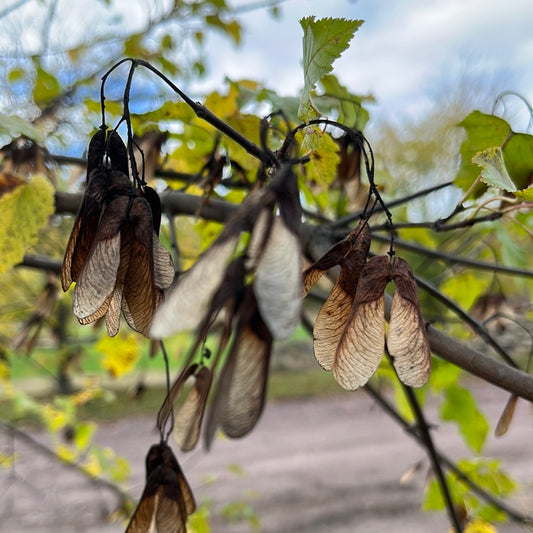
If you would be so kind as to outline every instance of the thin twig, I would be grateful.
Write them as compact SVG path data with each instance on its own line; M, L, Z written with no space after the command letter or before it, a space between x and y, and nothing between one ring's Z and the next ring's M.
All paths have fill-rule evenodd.
M447 511L451 524L454 526L456 533L461 533L463 529L456 512L447 481L441 466L441 462L433 442L431 435L430 430L419 402L412 388L407 386L402 383L403 389L417 421L417 429L420 436L420 440L423 444L430 460L432 468L438 482L442 496L445 502ZM390 354L387 354L390 359Z
M447 469L454 473L459 479L469 486L471 490L490 504L506 513L512 520L525 525L533 525L533 517L525 515L509 506L503 501L488 492L474 481L466 474L458 468L456 464L446 456L437 450L437 454L439 461L443 463ZM401 426L407 433L410 436L420 444L423 445L419 433L377 389L368 383L364 389L384 410L387 414Z
M8 433L14 435L14 437L24 442L45 456L80 474L89 480L92 484L106 488L115 493L122 503L132 501L131 496L113 483L105 479L95 476L91 474L77 463L60 456L43 444L34 439L33 437L4 420L0 419L0 426Z
M458 264L481 270L486 270L514 276L525 277L533 277L533 270L523 269L508 267L494 263L470 259L465 257L452 254L447 254L440 251L428 248L406 241L399 239L395 239L395 243L396 247L419 254L425 258L429 257L441 260L449 264ZM388 237L381 236L375 232L375 228L372 226L372 238L377 241L388 242Z

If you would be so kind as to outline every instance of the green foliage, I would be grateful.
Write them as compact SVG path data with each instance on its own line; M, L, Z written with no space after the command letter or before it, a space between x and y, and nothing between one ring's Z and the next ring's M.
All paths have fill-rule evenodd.
M481 177L486 184L512 192L525 189L531 184L533 163L533 136L513 132L509 124L504 120L496 116L474 111L463 120L459 125L466 130L466 138L461 147L462 164L457 174L455 181L458 186L466 190L473 186L480 175L479 167L481 167ZM473 191L475 197L481 195L487 188L479 183Z
M300 120L307 122L318 115L311 98L316 85L325 75L332 71L333 63L348 47L350 41L364 21L358 20L335 19L329 18L315 20L312 16L299 20L304 32L303 43L303 56L304 86L300 102L298 116Z
M231 523L237 524L242 522L247 523L252 532L260 532L260 519L253 507L247 500L243 499L238 501L232 502L224 506L221 511L224 517Z
M37 66L35 74L36 77L33 90L33 101L39 106L45 107L61 95L62 88L57 78L52 74L41 67Z
M0 212L2 212L2 223L0 227L0 274L22 260L27 250L37 242L38 232L48 224L49 217L54 213L54 189L48 180L43 176L33 176L31 181L21 185L0 197Z
M448 386L444 391L444 397L440 407L440 415L443 420L455 422L458 426L459 430L465 441L474 452L480 453L485 443L489 428L488 422L480 410L470 391L457 385Z
M11 64L5 77L13 94L29 86L23 99L30 104L19 115L0 114L0 135L12 137L20 134L55 147L73 143L69 125L84 138L100 122L99 77L108 67L108 57L133 56L151 61L166 74L181 81L205 71L203 55L207 32L216 30L238 45L243 30L233 11L224 0L174 1L169 11L154 17L142 32L98 38L99 42L76 44L53 63L39 56ZM371 98L355 95L331 73L334 61L345 51L362 20L316 19L312 16L302 19L304 88L300 96L281 96L255 80L227 81L227 85L200 98L209 110L257 145L261 145L261 120L269 111L284 110L284 117L271 117L265 140L272 151L277 150L289 129L323 115L361 131L368 124ZM186 103L153 92L131 118L137 136L154 129L169 134L163 163L165 170L183 173L188 177L157 179L156 183L200 196L206 194L239 204L248 192L245 188L211 187L208 163L212 158L224 159L222 177L231 176L238 185L253 186L260 164L241 147L197 116ZM498 195L497 189L513 193L516 198L533 201L532 177L533 161L533 136L515 133L503 119L475 111L459 123L466 135L460 150L462 162L454 183L465 191L474 186L466 211L452 221L461 222L478 209L485 213L483 192ZM94 444L95 426L86 416L117 416L131 403L125 392L120 392L122 410L114 411L105 393L86 387L82 394L38 401L8 385L14 420L38 420L51 433L59 457L77 462L92 475L102 475L121 483L128 477L129 465L111 450ZM39 231L46 227L54 208L52 187L42 176L33 176L32 180L1 196L0 263L3 314L11 323L9 328L0 328L0 341L7 344L36 298L12 298L15 293L35 284L26 271L11 269L36 242ZM386 130L375 153L378 158L377 182L386 199L394 199L441 179L449 179L456 167L454 145L448 138L447 120L457 123L456 117L443 117L440 112L408 130ZM398 236L425 249L529 268L531 228L530 212L511 213L508 219L445 235L433 231L434 214L429 201L426 205L412 203L394 209L394 222L407 222L407 228L398 227ZM297 135L298 148L292 156L308 155L309 164L295 166L305 207L321 216L334 217L358 211L338 187L339 148L334 136L328 131L310 126ZM458 384L462 374L457 367L435 358L430 384L415 393L422 405L430 393L442 398L439 412L442 420L454 422L472 452L481 453L488 433L488 424L469 390ZM422 252L408 252L415 270L466 311L501 280L492 273L483 275L469 268L450 268L447 262L426 257ZM96 341L93 333L80 341L91 346L93 370L105 369L117 378L128 373L141 358L141 339L128 334ZM220 223L181 216L174 219L181 258L180 268L188 268L222 230ZM269 381L269 397L292 397L296 394L338 393L338 388L325 372L274 374ZM470 477L499 496L508 496L515 486L496 461L479 459L460 463ZM501 519L501 514L477 500L460 480L449 474L454 500L466 506L472 515L489 520ZM246 522L252 530L259 530L259 519L247 495L223 508L223 514L232 522ZM412 411L389 363L383 363L379 375L392 383L397 409L408 421L414 421ZM427 315L448 331L452 330L447 321L453 315L426 295L421 295ZM39 247L59 259L66 236L48 227L48 242ZM192 532L209 532L209 505L203 505L189 521ZM125 111L118 95L106 101L107 120L116 125ZM443 509L443 504L437 484L430 483L424 508ZM185 350L186 342L182 337L169 350L176 361ZM49 355L50 367L57 366L65 352L60 346ZM9 379L10 367L0 358L0 378ZM454 317L453 332L471 335ZM69 188L78 178L74 175L60 183L60 189ZM170 244L168 225L162 229L164 244ZM511 292L518 282L509 278L504 290ZM137 78L141 90L149 86L144 78ZM236 464L230 468L236 476L244 473ZM377 238L372 252L383 251ZM410 226L414 218L429 223ZM310 227L315 218L305 213ZM38 117L33 123L20 117ZM379 226L379 214L370 221ZM529 293L532 285L522 282ZM189 54L186 43L194 43ZM112 8L113 1L101 0ZM42 111L46 120L38 123Z
M492 280L489 276L480 275L469 270L455 273L451 275L441 284L440 289L444 294L448 296L461 308L465 310L470 309L478 298L487 291Z
M356 130L363 131L370 117L369 111L362 104L374 102L374 97L363 97L352 94L346 87L341 84L335 75L331 74L326 74L320 79L319 84L322 90L320 95L314 97L313 102L320 113L329 116L336 116L336 120Z
M509 496L517 487L516 483L503 471L498 460L492 459L476 458L478 459L464 459L458 462L457 467L476 484L483 487L494 496L504 498ZM454 503L465 508L471 518L483 519L492 522L505 520L505 514L500 510L490 505L486 504L454 473L448 473L446 477ZM433 478L427 488L423 505L423 509L433 511L440 511L446 508L437 481Z

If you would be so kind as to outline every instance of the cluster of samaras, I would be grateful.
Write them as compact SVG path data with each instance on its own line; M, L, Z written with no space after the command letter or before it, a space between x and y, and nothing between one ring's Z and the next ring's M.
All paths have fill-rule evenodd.
M127 150L119 135L113 130L106 135L106 128L102 128L92 137L88 151L87 181L84 198L75 220L67 246L61 270L62 287L65 292L76 281L73 296L73 312L81 324L89 324L105 316L108 335L115 336L119 329L121 310L130 328L148 336L155 310L174 278L174 267L170 255L160 242L158 236L161 217L161 206L157 193L148 186L134 187L129 177Z
M325 272L335 266L340 266L340 273L327 299L316 317L313 331L315 356L320 365L327 370L331 370L337 382L346 389L356 389L366 384L380 365L386 346L400 380L408 386L419 387L425 384L429 377L431 366L431 354L425 326L420 309L415 278L409 264L400 257L376 256L367 261L370 245L370 233L367 222L363 220L346 238L333 246L327 253L304 272L304 296ZM391 280L395 285L387 335L385 319L385 288Z
M186 518L195 508L193 495L166 440L169 422L181 450L192 450L198 442L214 375L218 378L204 428L204 444L209 448L218 427L230 438L242 437L254 427L263 409L273 339L288 338L300 322L302 300L322 275L333 267L340 267L340 273L314 324L314 353L321 366L332 373L340 385L351 390L364 385L376 371L387 348L399 377L407 386L422 386L430 373L430 350L419 306L415 279L409 265L399 257L377 256L367 261L370 245L370 231L366 220L302 274L301 209L297 179L290 161L280 163L247 195L218 237L189 270L174 280L174 268L169 254L158 240L161 206L156 191L142 184L135 188L128 176L127 150L118 135L103 128L96 133L89 146L86 192L67 246L61 274L64 291L74 282L73 307L76 316L83 325L104 317L109 335L118 333L121 311L130 327L157 340L184 330L196 330L196 336L182 369L168 393L157 417L162 442L152 447L147 458L147 479L145 491L128 527L128 533L143 533L155 524L159 531L185 531ZM395 284L388 329L385 320L385 288L390 281ZM208 335L216 326L218 345L213 357L204 346Z

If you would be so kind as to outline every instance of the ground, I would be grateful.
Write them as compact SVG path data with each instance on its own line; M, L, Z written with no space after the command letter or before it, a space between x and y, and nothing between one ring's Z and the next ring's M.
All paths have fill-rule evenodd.
M420 506L428 472L428 462L421 448L379 408L363 391L347 395L269 403L256 429L242 440L218 439L209 453L199 450L177 456L192 486L198 503L211 502L212 524L215 533L237 533L253 531L249 521L231 522L222 513L223 508L233 502L233 510L242 510L258 522L261 533L378 533L396 531L407 533L447 532L449 527L445 514L422 512ZM110 524L104 519L117 505L117 497L109 489L95 487L78 474L50 461L21 442L15 441L18 458L14 471L0 471L0 531L12 533L120 532L125 530L125 522ZM501 438L490 437L483 455L503 457L503 466L524 485L511 502L523 512L533 512L533 464L531 416L527 402L519 402L515 419L507 435ZM99 445L112 447L131 462L132 472L129 487L136 499L144 488L144 457L150 445L158 441L152 416L100 424L96 438ZM453 425L443 424L433 431L441 452L454 459L469 455ZM507 398L506 392L483 385L478 394L481 404L493 427ZM402 475L420 460L423 466L408 483L401 483ZM497 526L500 533L517 533L525 530L513 524ZM4 449L9 437L1 434L1 443ZM38 433L34 436L45 443L46 435ZM430 420L435 423L438 417L430 410Z

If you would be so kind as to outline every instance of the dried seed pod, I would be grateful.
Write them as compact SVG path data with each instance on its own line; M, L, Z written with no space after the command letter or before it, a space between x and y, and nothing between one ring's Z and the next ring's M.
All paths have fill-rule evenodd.
M192 267L179 278L171 289L165 300L156 311L150 333L153 338L162 338L184 330L196 328L201 322L209 306L210 301L222 282L226 268L234 251L238 238L238 233L223 239L219 238L197 261Z
M279 209L279 217L270 215L271 223L265 225L263 232L266 237L258 239L258 242L264 241L264 245L255 266L254 290L260 312L274 338L279 339L289 338L300 322L302 299L301 254L301 210L297 180L291 166L287 165L282 167L272 179L271 188L275 193L275 200ZM270 202L265 202L265 209L271 209Z
M211 300L221 285L242 231L249 231L251 226L251 218L257 215L257 211L261 204L262 194L252 192L243 202L237 211L211 246L201 255L193 266L175 281L174 285L170 288L163 303L159 307L155 315L150 334L154 338L162 338L184 330L194 329L200 325L209 308Z
M265 398L270 356L273 338L259 312L253 291L248 287L239 310L239 318L232 345L218 383L214 399L209 413L205 435L205 446L209 449L218 426L220 426L226 435L232 438L240 438L253 429L262 412Z
M392 301L388 334L387 339L387 346L399 379L405 384L412 387L419 387L425 384L429 378L431 367L431 351L424 321L422 317L418 298L416 281L413 273L407 262L399 257L395 257L392 278L395 284L395 290Z
M174 419L174 429L173 434L175 439L182 451L189 451L195 448L199 438L201 426L212 381L212 375L210 370L205 366L199 366L195 363L192 374L195 381L193 387L191 387L184 401L175 412Z
M67 291L72 283L78 280L81 271L91 250L103 210L106 195L107 177L105 172L96 169L88 175L88 182L83 201L78 212L67 244L61 269L61 281L63 291Z
M384 290L390 279L390 265L389 258L385 256L378 256L369 260L362 270L357 287L352 313L342 333L332 367L332 371L335 379L344 388L353 390L365 385L377 369L384 354L385 331L384 308Z
M325 254L312 265L305 270L303 274L303 296L305 297L326 271L342 263L347 255L353 250L354 246L359 246L362 250L366 250L366 257L370 246L370 229L366 220L361 220L356 228L342 240L333 245Z
M194 497L190 487L170 447L166 443L162 442L151 447L146 458L146 484L140 501L126 529L126 533L147 533L152 530L154 524L158 533L186 533L186 524L188 516L192 514L196 508Z
M303 297L307 296L311 289L328 270L340 264L343 260L347 253L351 250L352 246L348 239L343 239L332 246L323 256L304 271L303 276Z
M515 394L511 394L497 423L494 433L496 437L503 436L508 430L514 416L515 409L518 398Z
M129 198L121 196L115 199L108 205L102 216L94 239L94 243L79 276L73 295L73 310L75 315L82 324L88 324L105 315L114 291L121 257L121 228L126 218L126 213L129 203Z
M258 304L261 314L275 339L284 339L289 337L300 322L302 290L301 285L301 250L299 238L287 228L280 216L274 216L272 222L270 231L255 270L255 277L253 285Z
M339 276L326 301L321 308L315 320L313 331L313 344L314 354L319 364L326 370L331 370L335 361L338 346L344 331L345 326L350 318L355 297L357 285L361 272L365 264L370 245L370 231L365 221L353 243L348 238L344 241L351 246L339 261L341 267ZM335 252L332 248L326 255L332 251L330 258L338 254L343 248L338 247ZM323 265L327 264L324 260Z

